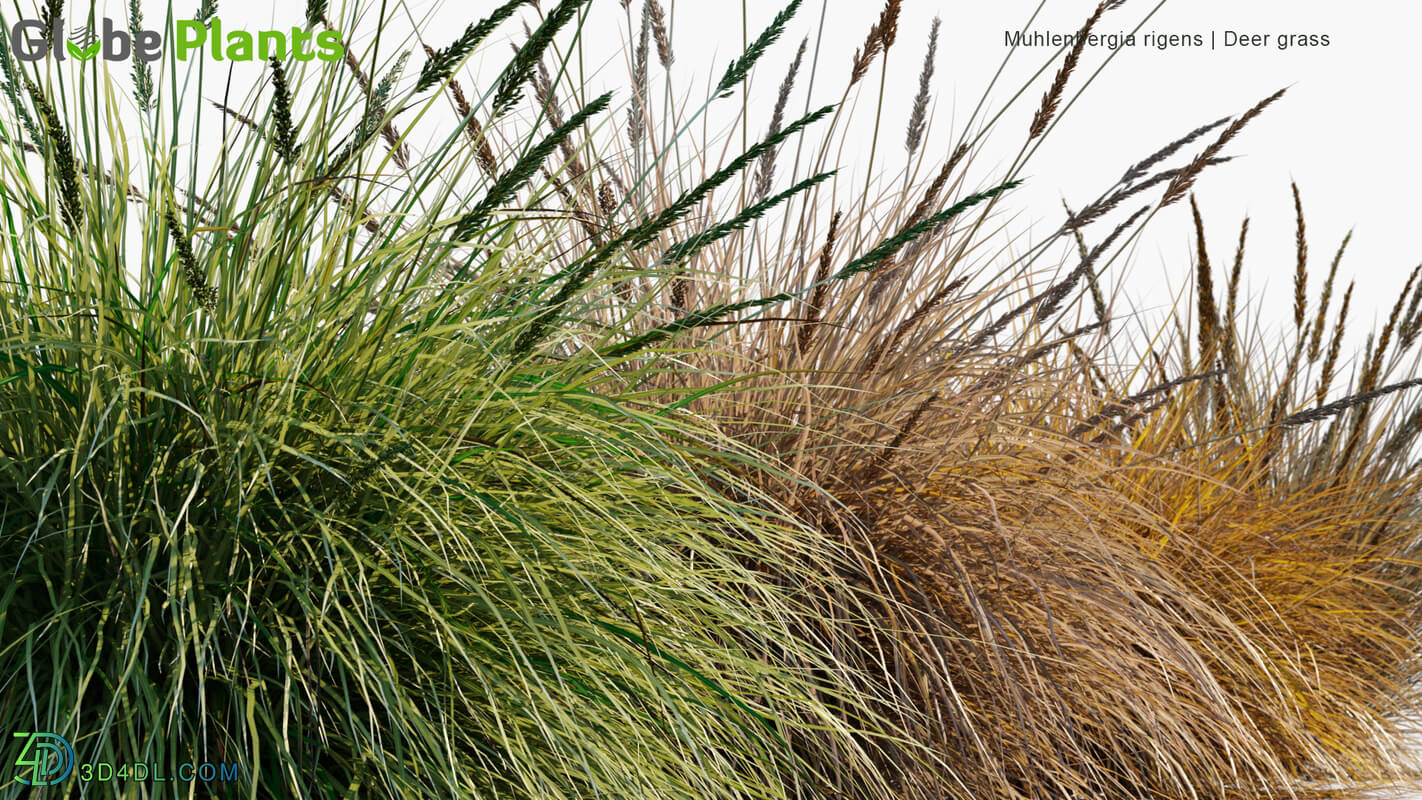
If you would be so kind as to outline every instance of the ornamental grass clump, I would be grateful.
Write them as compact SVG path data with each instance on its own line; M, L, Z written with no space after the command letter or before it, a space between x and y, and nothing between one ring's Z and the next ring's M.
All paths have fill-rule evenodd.
M1200 376L1155 399L1123 439L1143 455L1129 457L1115 475L1130 495L1176 525L1150 540L1152 557L1171 566L1181 580L1245 635L1197 645L1233 705L1251 721L1286 773L1342 786L1399 780L1416 767L1398 737L1416 714L1418 539L1422 479L1417 458L1416 389L1417 269L1406 280L1390 313L1345 377L1337 372L1352 283L1335 311L1330 302L1350 233L1334 252L1315 301L1309 288L1320 280L1312 267L1299 188L1292 188L1297 221L1291 314L1280 333L1252 320L1256 304L1240 298L1249 222L1241 224L1228 271L1216 267L1202 214L1191 197L1196 233L1194 313L1192 323L1172 331L1175 348L1157 363L1170 374ZM1202 478L1182 482L1160 467L1178 463Z
M602 297L657 273L627 257L681 218L674 213L604 234L573 254L549 245L586 220L523 212L561 191L592 194L592 184L565 184L590 159L583 138L609 120L609 97L590 97L555 121L537 115L541 63L558 60L555 37L577 35L586 2L550 7L485 96L464 95L449 77L519 2L508 4L443 50L431 49L416 79L400 74L412 53L378 36L336 64L273 61L252 95L199 103L181 87L200 78L207 56L155 65L135 125L108 111L127 102L100 63L10 63L0 160L0 208L7 236L0 250L0 547L0 728L51 732L70 740L79 763L175 765L196 760L236 766L234 784L180 786L182 796L301 797L802 797L834 780L882 786L864 751L881 732L847 729L844 710L868 705L839 673L834 641L806 639L801 584L833 590L835 553L739 476L748 452L688 411L641 388L670 366L636 317L609 318ZM313 2L308 23L316 29L378 31L355 3L340 11ZM460 115L415 159L409 132L453 96ZM113 783L114 797L148 796L144 782Z
M659 377L659 386L717 388L696 405L766 460L746 477L858 557L850 572L873 598L868 617L828 610L803 636L852 635L855 646L841 653L861 694L890 700L874 709L910 734L873 751L896 797L1289 797L1331 784L1340 792L1413 777L1401 738L1415 702L1417 546L1414 411L1395 404L1416 381L1385 382L1386 367L1404 369L1396 348L1416 330L1416 284L1409 285L1351 385L1301 377L1299 348L1329 377L1340 371L1341 336L1307 324L1309 306L1294 299L1294 340L1244 339L1232 321L1249 313L1234 269L1226 298L1203 292L1179 321L1137 338L1113 312L1101 278L1158 209L1184 201L1282 92L1183 135L1129 166L1095 201L1068 212L1053 234L1029 247L1003 236L1000 218L1029 159L1071 106L1081 54L1075 47L1036 102L1027 131L1014 131L986 112L953 138L920 133L916 110L908 125L926 160L906 167L903 190L876 198L836 180L816 183L783 214L762 215L690 256L672 246L647 257L677 271L677 280L642 285L639 300L672 316L690 299L736 315L681 339L688 370ZM745 220L757 198L813 178L847 137L837 113L822 140L795 139L745 193L707 216ZM850 68L846 98L891 45L898 4L889 3ZM1027 140L1005 170L976 168L975 156L997 138ZM789 69L766 127L773 132L803 56L785 51ZM1210 356L1161 354L1135 342L1176 341L1192 348L1202 336ZM1106 3L1085 24L1089 28L1120 4Z

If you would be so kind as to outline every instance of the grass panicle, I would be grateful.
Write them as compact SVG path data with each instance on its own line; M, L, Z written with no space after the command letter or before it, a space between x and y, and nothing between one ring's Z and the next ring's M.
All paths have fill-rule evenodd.
M733 60L714 88L713 93L721 97L728 97L731 91L747 79L751 70L767 50L784 32L786 27L799 8L801 0L791 0L772 20L765 30L746 48L745 52Z
M767 136L776 134L783 123L785 108L794 85L795 78L800 68L809 38L804 38L801 42L786 74L780 85L768 130ZM762 156L757 173L755 195L763 199L770 191L774 175L776 156L776 149L770 149Z
M1301 199L1297 184L1291 184L1296 215L1296 258L1294 280L1294 297L1293 314L1296 330L1302 332L1307 308L1308 286L1307 260L1308 253L1304 213Z
M664 69L669 69L674 62L674 53L671 42L666 15L658 0L645 0L652 32L652 36L655 42L659 61Z
M1216 304L1211 265L1209 259L1203 222L1193 193L1189 199L1196 235L1196 283L1199 357L1199 363L1207 366L1213 363L1221 335L1221 322Z
M650 15L650 6L644 5L636 47L633 52L632 102L627 110L627 141L633 151L639 148L646 129L648 74Z
M901 12L901 0L887 0L878 18L867 34L864 42L855 54L851 67L849 86L856 84L862 79L877 56L888 49L896 35L898 19Z
M1352 237L1351 229L1345 236L1336 252L1332 261L1320 295L1319 306L1314 320L1311 326L1312 333L1310 338L1308 356L1310 363L1316 363L1319 357L1322 338L1326 325L1325 316L1331 302L1336 275L1344 253Z
M1030 124L1028 136L1029 140L1038 138L1044 134L1056 114L1068 80L1076 67L1093 29L1107 9L1109 4L1102 1L1074 37L1073 42L1055 76L1052 83L1044 94Z
M429 56L416 82L416 91L423 91L449 78L460 64L507 19L523 6L531 4L531 0L509 0L499 6L486 17L468 26L462 35L453 43Z
M1216 140L1209 145L1186 166L1173 176L1163 195L1161 206L1167 206L1173 204L1185 195L1205 168L1216 158L1226 145L1236 137L1245 127L1271 105L1283 96L1287 89L1283 89L1265 98L1229 124Z
M916 152L922 140L927 122L927 110L936 55L941 18L936 15L930 27L928 45L923 65L919 77L918 90L915 96L906 130L905 149L911 158Z
M152 107L154 96L152 69L145 60L134 58L133 65L134 99L140 111L145 111ZM143 29L143 19L139 0L130 0L128 11L130 35L137 38ZM216 14L216 4L214 0L205 0L196 13L195 18L204 22Z
M272 77L273 96L272 111L273 126L272 139L274 148L279 156L289 164L295 163L298 153L298 134L292 120L292 100L284 68L280 59L273 58L270 62Z
M326 16L328 11L329 0L307 0L306 19L308 27L315 28Z
M186 232L177 220L176 213L169 207L164 218L168 234L173 244L177 260L182 270L184 281L197 304L210 313L216 310L217 292L209 283L197 260Z

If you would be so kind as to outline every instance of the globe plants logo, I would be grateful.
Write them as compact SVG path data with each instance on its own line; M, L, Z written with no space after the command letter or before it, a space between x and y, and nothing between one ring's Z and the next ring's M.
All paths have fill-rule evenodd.
M337 61L345 54L340 34L333 30L313 32L295 26L287 30L225 30L221 19L175 21L171 42L166 41L163 33L136 25L126 28L105 17L98 32L90 26L75 27L66 40L61 22L21 19L7 30L9 49L15 58L26 63L46 59L89 61L97 57L107 61L123 61L132 58L142 62L154 62L163 56L165 45L172 44L175 59L185 61L206 50L215 61L246 61L276 59Z
M39 732L17 732L12 733L13 738L24 739L19 755L14 764L18 773L16 778L19 783L29 786L46 786L59 783L68 778L74 769L75 759L73 748L65 738L55 734Z

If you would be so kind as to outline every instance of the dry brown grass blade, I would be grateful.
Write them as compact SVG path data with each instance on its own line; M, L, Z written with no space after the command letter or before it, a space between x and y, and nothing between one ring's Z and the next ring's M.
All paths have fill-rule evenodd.
M869 358L864 368L866 372L873 372L882 361L885 355L892 352L912 329L923 322L929 314L955 292L961 289L967 282L967 278L958 278L946 285L931 296L912 314L893 330L887 341L871 350Z

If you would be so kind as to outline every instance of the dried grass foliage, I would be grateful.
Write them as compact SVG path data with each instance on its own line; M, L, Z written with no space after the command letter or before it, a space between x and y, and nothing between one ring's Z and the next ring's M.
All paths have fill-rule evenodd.
M859 552L884 618L866 627L860 658L912 711L897 710L924 747L895 754L900 766L930 753L940 763L903 771L905 796L942 797L961 781L978 797L1284 797L1307 781L1354 785L1407 779L1411 765L1397 731L1418 697L1409 682L1416 663L1417 471L1384 451L1392 414L1323 435L1309 426L1313 391L1296 365L1248 371L1239 365L1269 363L1229 317L1199 325L1204 357L1189 351L1165 363L1209 370L1134 391L1108 363L1098 325L1075 337L1040 329L1005 352L985 346L935 358L932 332L959 329L984 299L955 285L913 287L904 293L929 298L903 322L837 330L817 347L812 328L799 328L799 348L754 348L774 376L805 375L795 383L761 388L725 409L729 427L805 479L772 486L801 516ZM1366 415L1373 400L1352 390L1325 410L1342 419ZM825 315L863 303L834 294Z
M873 223L820 206L779 239L814 243L803 257L768 261L772 285L805 288L801 298L687 346L692 375L742 375L743 389L700 409L772 459L765 488L855 554L878 617L824 623L856 629L862 650L845 656L895 700L883 709L912 736L879 752L902 797L1299 797L1324 784L1353 788L1415 775L1399 733L1415 702L1418 473L1408 460L1416 432L1374 406L1400 388L1372 372L1410 317L1410 283L1353 386L1334 386L1349 292L1332 335L1307 320L1307 242L1300 199L1292 340L1277 341L1245 327L1253 302L1240 296L1248 225L1243 225L1221 277L1194 197L1196 293L1185 316L1149 338L1182 342L1179 352L1124 361L1097 274L1150 210L1184 199L1206 170L1228 161L1223 148L1283 92L1248 109L1185 166L1163 169L1161 163L1229 118L1194 130L1134 166L1096 202L1067 217L1061 233L1079 237L1126 199L1164 188L1151 205L1078 245L1078 260L1049 281L1039 260L992 250L996 225L990 212L941 226L871 272L831 287L824 278L854 256L850 242L882 239L972 190L962 170L969 144L955 145L933 181L876 206ZM712 302L733 287L730 264L708 253L697 295ZM1028 137L1046 132L1073 66L1067 63L1049 89ZM1328 309L1340 251L1314 313L1321 320ZM1095 324L1060 325L1083 314L1096 316Z

